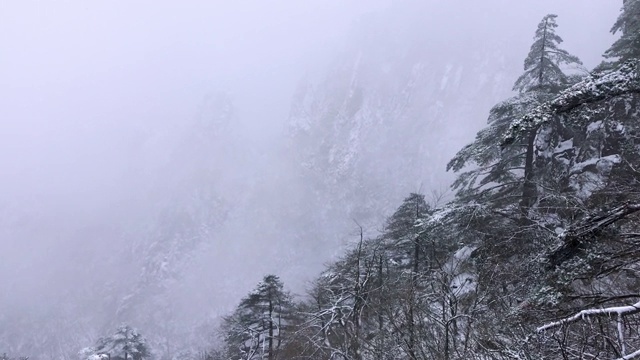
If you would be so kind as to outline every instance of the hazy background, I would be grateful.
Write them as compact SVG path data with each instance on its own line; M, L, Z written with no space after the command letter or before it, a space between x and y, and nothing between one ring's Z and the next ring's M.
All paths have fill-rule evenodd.
M167 356L186 346L205 344L218 316L227 312L267 272L279 273L295 293L304 293L304 285L353 239L354 220L364 224L370 235L409 191L445 191L453 175L444 173L445 162L484 125L490 106L509 95L541 17L556 12L565 48L580 57L588 69L596 65L614 37L608 32L618 13L622 1L599 0L487 1L314 0L296 1L16 1L0 1L0 351L37 358L70 358L123 320L141 328Z

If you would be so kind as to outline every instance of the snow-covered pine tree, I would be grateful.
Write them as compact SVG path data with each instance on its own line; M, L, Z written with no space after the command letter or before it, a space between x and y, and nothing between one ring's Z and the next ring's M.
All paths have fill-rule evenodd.
M581 66L580 60L560 47L562 40L556 33L556 15L546 15L538 25L531 48L524 62L524 72L515 83L513 89L519 93L490 110L488 127L478 133L475 141L461 150L448 164L448 170L459 171L472 166L476 167L461 173L452 186L458 190L456 204L449 216L456 220L449 230L458 234L458 242L472 244L474 251L474 268L467 271L477 276L478 289L488 290L483 294L481 307L485 306L492 315L488 317L477 314L468 337L481 348L493 352L513 355L513 350L521 346L517 342L525 330L516 326L506 326L501 320L513 313L520 302L528 297L532 290L528 283L536 283L540 277L540 264L535 260L541 249L549 247L551 229L556 226L547 224L556 221L555 217L546 215L548 204L548 192L556 190L542 185L552 184L548 180L554 176L555 168L548 166L549 159L539 150L563 141L567 135L562 124L552 119L543 125L530 128L508 146L501 146L501 140L510 130L512 122L553 98L575 80L565 72L568 68Z
M114 360L142 360L151 357L151 351L146 340L138 331L138 330L127 325L122 325L117 329L115 333L110 336L99 339L95 347L85 349L81 352L89 359L103 359L105 354L107 358Z
M422 244L417 225L419 221L426 217L430 209L429 205L426 203L424 195L420 194L412 193L405 199L401 205L387 221L382 237L383 242L386 244L386 251L391 260L417 273L420 266L424 244Z
M636 236L638 232L637 204L640 199L638 191L638 168L640 164L638 149L640 86L637 62L629 61L612 70L589 78L564 91L558 96L515 125L512 129L519 129L526 124L539 124L560 115L560 121L570 127L574 135L570 142L571 146L565 157L569 171L563 176L568 186L563 194L565 198L575 198L570 226L566 227L557 240L558 245L548 250L546 256L551 268L541 290L532 297L544 311L541 316L550 321L584 309L614 306L618 308L636 298L639 246ZM544 357L558 357L562 353L572 352L579 356L597 353L609 358L634 358L625 349L640 349L636 329L640 318L625 312L618 317L618 322L601 323L596 327L594 321L585 324L548 327L542 337L545 341ZM618 339L607 347L602 345L605 339ZM556 338L563 338L563 343L556 343Z
M566 203L547 214L565 219L570 225L560 228L555 246L543 250L549 266L537 281L537 290L528 295L526 312L522 306L520 312L536 319L548 319L548 324L539 328L541 342L539 358L555 358L571 352L577 358L597 353L606 358L632 359L640 355L637 328L640 322L635 309L626 312L624 305L637 298L636 287L639 276L637 255L640 249L637 239L640 195L637 190L640 159L638 152L640 85L640 68L637 60L630 60L589 77L561 92L551 100L537 107L525 116L513 122L502 141L503 146L528 135L532 129L544 128L557 123L568 129L571 136L556 147L547 147L544 151L551 157L561 157L566 170L561 176L567 187L558 194ZM606 323L600 320L574 324L570 314L577 313L576 319L607 314L610 308L617 313L617 320ZM547 188L549 181L540 184ZM562 321L553 321L564 316Z
M424 195L413 193L408 196L387 221L384 231L381 237L383 254L384 258L390 262L394 275L393 281L397 284L394 290L396 298L401 298L405 300L401 306L395 304L391 307L397 309L403 308L402 316L395 319L397 325L403 331L398 331L398 335L404 337L405 350L410 358L415 358L418 345L418 325L417 316L418 299L417 288L421 270L426 268L425 259L426 247L425 240L420 231L419 225L428 215L431 207L426 203Z
M620 38L612 44L612 46L603 54L607 58L613 58L619 62L623 62L634 59L640 59L640 0L624 0L622 10L617 20L610 31L614 34L621 33Z
M280 351L284 345L294 310L294 306L290 295L284 288L282 281L276 275L267 275L248 296L243 299L233 314L225 318L223 326L225 344L228 358L234 360L266 359L271 360L278 359Z
M527 210L535 203L537 196L534 165L536 152L536 140L539 128L533 129L515 145L502 149L496 140L502 138L514 120L520 118L540 104L550 99L561 90L570 84L570 78L563 70L563 66L578 66L582 64L578 58L558 46L563 40L556 32L557 25L556 20L557 16L551 14L544 17L538 25L530 51L524 62L524 72L516 81L513 88L519 94L497 105L490 111L488 122L489 126L478 133L475 141L460 150L447 166L447 170L459 171L474 163L478 168L461 173L452 186L458 190L459 198L472 198L476 200L489 201L497 208L512 209L514 204L519 200L521 210Z
M524 68L525 72L517 79L513 89L521 93L527 93L533 91L541 91L545 93L555 93L568 84L568 77L560 67L564 65L582 65L581 61L576 57L558 46L563 42L561 37L557 35L555 30L558 26L556 22L557 15L549 14L544 17L539 24L534 37L534 41L526 58L524 64Z

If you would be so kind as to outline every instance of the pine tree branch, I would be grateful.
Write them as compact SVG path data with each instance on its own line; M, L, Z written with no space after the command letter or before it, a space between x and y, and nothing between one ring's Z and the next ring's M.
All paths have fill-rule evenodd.
M625 63L617 69L600 76L592 76L561 92L559 96L535 109L530 113L513 122L503 138L501 145L503 147L513 144L521 136L531 130L551 121L555 116L567 113L581 106L628 94L640 94L640 61L634 60Z
M640 203L627 203L608 211L602 215L590 217L565 231L560 237L563 243L558 249L554 250L549 257L553 266L557 266L574 255L576 251L583 242L588 236L593 235L616 222L623 219L632 214L640 211Z

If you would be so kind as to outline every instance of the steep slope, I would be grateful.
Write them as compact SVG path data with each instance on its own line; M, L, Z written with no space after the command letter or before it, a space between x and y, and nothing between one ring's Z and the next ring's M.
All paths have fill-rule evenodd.
M478 32L445 34L434 35L431 22L435 17L451 15L442 9L429 15L398 4L394 15L383 18L370 17L358 25L344 52L336 61L327 75L318 81L302 80L294 98L289 125L289 145L303 180L309 188L307 202L314 204L323 223L344 224L333 229L344 233L354 218L371 232L402 198L411 192L446 191L451 177L445 173L445 165L457 147L462 146L483 123L484 115L495 102L509 94L510 85L518 71L517 55L508 52L509 42L503 38L495 40L486 28ZM473 21L484 21L481 17Z

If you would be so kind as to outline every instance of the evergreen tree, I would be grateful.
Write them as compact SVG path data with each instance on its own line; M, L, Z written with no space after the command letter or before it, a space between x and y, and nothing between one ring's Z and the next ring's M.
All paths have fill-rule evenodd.
M560 192L554 182L558 171L555 166L557 146L571 136L558 117L551 117L548 122L534 126L520 133L516 141L504 147L502 141L509 133L514 122L553 98L575 80L564 72L565 67L581 65L580 60L559 46L563 40L556 34L556 15L546 15L539 24L529 53L524 62L524 72L516 81L513 88L518 94L495 106L489 113L489 126L478 133L475 142L462 149L448 164L448 170L459 171L472 164L479 167L460 174L453 185L458 191L453 217L454 221L449 231L455 231L462 242L473 245L475 269L469 271L477 276L478 287L484 291L481 306L486 307L491 316L476 315L474 328L468 327L469 336L474 335L478 347L510 357L524 349L517 341L528 331L517 326L506 325L500 321L516 311L519 304L534 292L530 284L539 282L542 277L538 255L553 244L551 234L558 225L558 216L547 214L557 209L557 204L550 204L550 192ZM567 164L559 161L558 167L567 170Z
M478 133L475 141L461 150L448 164L447 170L459 171L474 162L479 168L461 173L453 185L461 198L489 201L495 206L503 209L511 207L519 200L520 208L526 211L537 201L536 175L534 165L536 154L536 142L540 128L531 129L517 144L504 148L500 148L500 143L513 121L520 118L540 104L551 99L559 91L569 84L569 78L562 70L562 65L581 65L580 60L558 46L563 40L555 33L557 15L546 15L538 25L530 51L524 62L524 72L514 84L514 90L518 91L517 95L495 106L490 112L488 121L489 126Z
M414 271L412 272L417 272L423 257L421 253L424 246L419 235L418 222L426 217L430 209L429 205L426 203L424 195L420 194L412 193L405 199L401 205L387 221L382 237L382 239L386 244L386 250L393 261L408 267Z
M127 325L121 325L113 335L99 339L95 347L83 350L83 355L88 355L90 359L99 358L103 358L106 354L110 359L117 360L141 360L151 357L150 349L145 338L134 328Z
M267 275L248 296L243 299L233 314L224 319L223 329L228 358L234 360L264 359L273 360L278 359L280 351L284 344L289 326L292 320L294 307L290 295L284 289L284 285L276 275Z
M523 172L525 161L532 152L528 141L501 149L498 142L507 131L512 121L522 116L530 109L536 106L539 102L538 98L531 94L520 94L493 107L490 112L488 121L489 126L478 133L474 142L461 149L447 165L447 170L458 172L473 164L479 166L472 170L461 172L451 187L458 190L457 194L459 199L472 200L491 204L497 208L505 208L515 203L523 196Z
M620 15L610 31L614 34L621 33L620 37L605 53L605 58L613 58L620 62L624 62L628 60L636 59L640 59L640 0L625 0Z
M384 258L388 259L395 265L393 267L397 276L394 280L398 287L395 291L396 295L405 300L401 317L395 318L403 324L399 327L407 330L401 332L405 338L406 350L411 359L416 357L418 333L417 324L417 307L419 307L417 289L421 271L425 266L425 240L420 231L420 224L428 214L430 209L425 200L424 195L413 193L406 198L400 206L388 220L382 238L384 245ZM399 274L409 273L408 277Z
M558 91L568 83L568 78L561 68L562 65L582 65L581 61L575 56L570 54L566 50L559 48L559 44L563 42L562 38L556 34L555 30L558 26L556 22L557 15L549 14L544 17L539 24L534 37L534 42L531 47L530 51L524 62L524 68L525 72L519 77L513 88L520 93L524 93L532 91L542 91L546 93L553 93Z
M502 145L516 142L537 129L539 138L563 138L559 130L567 130L567 137L561 142L546 141L546 146L536 146L540 155L563 163L565 171L559 173L559 181L566 185L557 192L557 198L563 200L547 211L543 220L553 218L563 220L558 228L548 228L561 235L555 238L543 233L536 236L527 235L530 240L549 238L554 246L540 246L538 252L529 254L527 258L539 257L542 251L545 266L539 277L529 283L534 285L522 304L517 310L523 317L520 324L540 324L540 319L549 319L547 325L539 327L541 344L537 358L584 357L594 354L604 358L635 358L640 352L628 350L640 348L636 329L639 321L634 306L627 312L624 299L636 298L639 243L633 239L638 230L637 213L640 209L640 196L637 191L640 160L638 153L638 126L640 94L639 66L637 61L628 61L621 65L589 77L560 93L512 123L502 141ZM548 167L543 169L546 176L539 184L541 188L549 188L552 181L548 175L552 170ZM590 315L596 318L579 325L568 324ZM617 313L617 320L609 323L601 319ZM581 309L590 309L572 318ZM557 322L553 320L563 317L563 321ZM628 0L625 6L632 5Z

